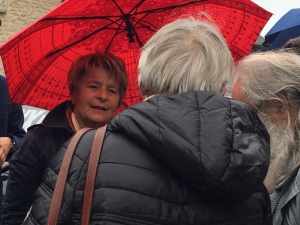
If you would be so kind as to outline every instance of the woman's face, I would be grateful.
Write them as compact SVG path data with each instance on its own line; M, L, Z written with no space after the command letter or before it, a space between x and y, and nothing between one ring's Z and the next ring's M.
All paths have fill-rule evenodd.
M119 89L119 85L115 79L111 76L109 72L102 68L94 68L94 69L86 73L82 79L78 89L71 96L71 100L74 106L74 113L77 120L79 124L80 128L86 127L93 128L97 128L102 126L109 122L109 121L113 116L118 107L120 96Z

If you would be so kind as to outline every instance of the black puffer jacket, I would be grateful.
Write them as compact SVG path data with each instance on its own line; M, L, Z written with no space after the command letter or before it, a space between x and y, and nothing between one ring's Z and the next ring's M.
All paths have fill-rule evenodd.
M262 225L270 224L270 203L268 194L262 183L267 171L269 163L269 137L264 127L254 112L246 105L223 97L219 95L205 92L192 92L171 96L152 97L146 101L133 106L118 114L110 123L107 130L97 174L90 224L125 224L129 225L138 224L201 224ZM87 132L79 143L70 170L59 220L61 224L80 224L84 185L86 174L88 158L95 130ZM46 224L47 215L57 175L67 144L58 153L50 165L44 177L44 181L38 189L31 213L25 224Z

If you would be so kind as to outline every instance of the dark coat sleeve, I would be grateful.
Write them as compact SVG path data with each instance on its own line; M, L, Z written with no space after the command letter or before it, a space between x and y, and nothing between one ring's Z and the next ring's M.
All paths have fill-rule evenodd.
M32 195L38 186L42 177L43 170L40 168L41 160L38 153L38 149L36 137L29 132L24 139L24 143L22 144L22 148L13 155L10 161L10 169L6 191L6 196L2 208L3 208L1 217L2 221L1 220L2 224L21 224L23 221L31 205L32 201Z
M8 114L9 102L9 98L8 89L5 77L1 75L0 76L0 115L0 137L3 136L5 136L7 132L8 120Z
M21 145L21 142L26 133L24 129L23 128L24 120L24 116L22 108L23 107L19 104L11 104L10 107L9 111L8 122L7 135L8 135L14 138L15 142L15 148L14 150L9 152L9 154L7 158L7 160L11 158L12 154L20 149Z
M25 132L23 128L24 118L22 107L22 106L23 105L10 103L9 97L8 86L6 80L4 76L0 75L0 91L1 91L0 95L1 99L0 104L0 136L8 136L14 139L15 141L15 147L14 151L10 151L9 155L8 155L7 159L11 159L10 158L15 151L20 149L21 143L21 141L25 134Z

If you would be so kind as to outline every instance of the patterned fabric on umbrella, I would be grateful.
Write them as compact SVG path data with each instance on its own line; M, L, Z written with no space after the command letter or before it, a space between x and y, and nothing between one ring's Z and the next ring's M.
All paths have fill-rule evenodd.
M235 61L250 53L252 46L271 14L249 0L67 0L37 21L22 30L0 47L0 51L10 91L12 101L49 110L62 101L69 99L69 94L66 84L66 77L68 69L73 60L80 55L89 53L95 50L108 51L123 58L126 63L129 74L129 87L122 108L129 106L142 100L137 85L137 65L141 47L153 34L159 28L175 19L193 16L197 18L203 17L201 12L205 11L218 26L221 32L227 41Z

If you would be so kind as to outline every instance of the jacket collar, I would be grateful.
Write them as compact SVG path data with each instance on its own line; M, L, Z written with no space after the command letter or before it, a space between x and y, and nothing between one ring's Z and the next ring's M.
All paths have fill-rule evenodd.
M43 125L47 127L57 127L64 128L72 132L73 133L72 129L69 124L68 121L66 114L66 109L72 105L70 101L65 101L58 105L49 112L46 116L42 122L42 126Z

